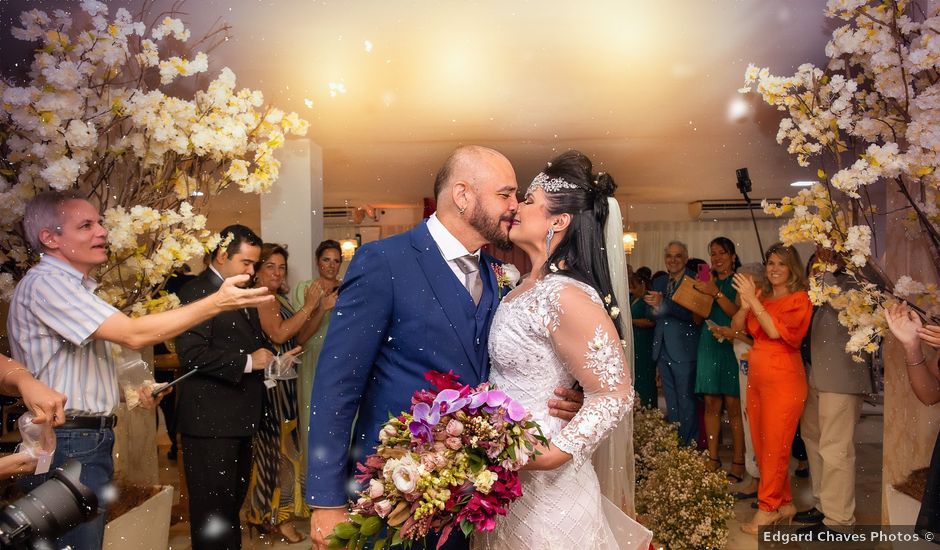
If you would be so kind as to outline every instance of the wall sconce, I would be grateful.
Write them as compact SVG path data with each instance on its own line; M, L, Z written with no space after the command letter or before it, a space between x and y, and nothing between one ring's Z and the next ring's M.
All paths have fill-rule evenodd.
M625 232L623 235L623 243L625 252L629 255L633 250L638 239L637 232Z
M358 245L357 240L353 239L345 239L340 241L340 247L342 251L343 260L349 262L352 258L356 250Z

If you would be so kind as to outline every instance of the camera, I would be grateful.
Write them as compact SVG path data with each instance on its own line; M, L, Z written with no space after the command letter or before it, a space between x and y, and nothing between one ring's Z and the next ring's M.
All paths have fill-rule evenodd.
M0 510L0 549L52 549L49 541L58 538L80 524L90 520L98 515L98 500L94 492L80 482L81 464L76 460L70 460L54 471L50 479L21 498Z
M744 195L751 192L752 188L752 183L749 177L748 170L745 166L745 168L740 168L736 170L737 186L738 190Z

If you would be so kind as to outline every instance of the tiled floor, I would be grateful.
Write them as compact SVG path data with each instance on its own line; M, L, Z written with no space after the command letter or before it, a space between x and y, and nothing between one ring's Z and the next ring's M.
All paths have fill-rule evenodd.
M858 474L856 479L857 521L861 524L880 524L882 441L882 417L879 410L866 405L862 419L856 432ZM739 528L740 523L748 520L754 512L750 506L753 500L737 502L736 518L729 526L729 538L726 548L733 550L753 550L757 548L756 538L741 532ZM309 542L290 544L276 537L264 536L249 537L246 529L243 535L243 548L250 550L256 548L309 548ZM168 442L165 432L161 430L160 478L163 483L178 485L179 481L176 465L165 458ZM188 523L178 523L170 528L170 549L175 550L187 550L191 548ZM812 505L810 480L793 477L793 493L798 509L803 510ZM722 462L727 466L731 461L731 447L722 447L721 452ZM309 533L309 521L298 519L294 524L303 533ZM729 433L723 440L730 441Z

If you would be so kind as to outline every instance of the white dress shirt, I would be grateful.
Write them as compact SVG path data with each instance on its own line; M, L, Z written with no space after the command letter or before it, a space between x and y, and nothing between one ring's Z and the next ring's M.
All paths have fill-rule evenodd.
M243 371L245 373L251 373L253 364L252 363L252 358L250 354L248 354L247 357L246 365ZM225 278L210 264L209 269L224 282ZM247 309L244 309L245 312L247 316Z
M455 260L458 258L471 254L479 260L480 248L473 252L469 252L459 240L450 233L437 217L436 213L431 215L427 222L427 227L440 252L457 279L467 288L467 277L461 269Z

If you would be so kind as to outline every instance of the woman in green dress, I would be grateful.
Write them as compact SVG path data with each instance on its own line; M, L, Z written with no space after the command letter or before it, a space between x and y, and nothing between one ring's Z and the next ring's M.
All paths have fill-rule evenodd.
M704 423L711 470L717 470L722 466L718 456L718 440L721 424L721 411L723 403L727 410L731 427L733 448L732 466L728 475L729 481L741 482L745 472L744 453L744 437L738 377L738 365L732 342L723 339L719 341L710 330L701 330L698 349L695 393L704 395L705 409ZM699 281L694 284L696 289L713 297L714 302L706 323L711 325L727 326L738 309L737 294L732 285L732 276L741 264L736 254L734 243L726 237L717 237L710 242L711 278L707 281Z
M301 357L303 363L298 367L299 381L299 409L301 448L306 454L309 428L310 402L316 366L328 328L331 315L337 299L340 281L338 277L342 263L342 253L339 242L332 240L323 240L316 249L316 266L320 277L298 283L294 290L293 299L295 306L303 302L305 294L310 285L315 285L321 296L318 306L310 317L316 333L304 344L304 353ZM306 460L303 461L304 476L306 476Z
M656 366L652 358L653 335L655 324L649 313L649 308L643 298L650 287L650 280L643 273L634 273L629 282L631 315L633 324L634 356L634 387L643 407L657 408L658 396L656 381Z

